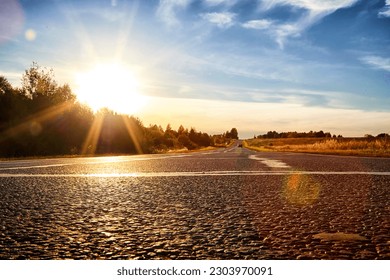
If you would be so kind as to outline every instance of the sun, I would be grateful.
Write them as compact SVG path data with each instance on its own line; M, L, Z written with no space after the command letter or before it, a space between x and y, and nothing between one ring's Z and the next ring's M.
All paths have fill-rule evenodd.
M98 64L88 71L76 74L76 88L75 92L78 98L81 102L85 103L95 111L97 111L102 108L107 108L119 113L132 114L138 112L145 103L146 101L146 97L140 94L138 80L132 71L128 68L121 64L115 63L107 63L105 64Z

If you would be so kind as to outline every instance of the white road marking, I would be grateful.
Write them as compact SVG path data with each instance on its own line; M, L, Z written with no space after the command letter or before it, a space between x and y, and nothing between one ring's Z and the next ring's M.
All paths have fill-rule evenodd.
M279 160L275 160L264 158L260 158L255 155L249 155L248 158L253 160L257 160L266 165L269 167L274 168L291 168L290 166L283 162Z
M214 176L275 176L273 175L279 176L296 174L309 175L363 175L386 176L390 176L390 172L378 172L374 171L370 172L358 171L207 171L205 172L150 172L128 173L107 173L73 174L25 174L21 173L17 174L6 173L0 174L0 178L25 177L50 177L57 178L64 177L91 178L95 177L102 178L117 178L130 177L134 178L143 177L191 177Z

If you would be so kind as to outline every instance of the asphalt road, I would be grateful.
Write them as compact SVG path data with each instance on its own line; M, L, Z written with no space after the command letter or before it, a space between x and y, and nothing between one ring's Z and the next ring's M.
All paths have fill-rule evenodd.
M89 158L70 158L0 161L0 259L390 259L390 159L279 153L258 153L242 148L234 147L214 151L184 154L153 155Z

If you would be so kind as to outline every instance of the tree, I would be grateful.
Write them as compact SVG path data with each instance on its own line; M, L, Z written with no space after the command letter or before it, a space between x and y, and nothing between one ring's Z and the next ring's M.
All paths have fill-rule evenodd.
M198 134L195 129L196 128L191 128L189 132L189 136L188 134L190 140L195 143L198 143L199 141Z
M211 145L212 143L211 137L206 133L201 133L200 137L199 144L200 145L204 147L207 147Z
M179 136L185 134L187 134L186 131L188 132L188 130L187 130L182 126L184 125L180 125L178 129L178 134Z
M318 138L324 138L325 136L325 134L322 130L318 132L315 132L315 137Z
M240 138L238 136L238 130L236 128L232 128L230 132L230 136L232 139L236 139Z
M35 62L33 62L30 68L26 70L22 78L22 90L26 96L32 99L36 98L41 95L48 96L53 95L57 87L57 84L54 79L54 73L52 69L49 70L43 69Z
M56 87L52 97L52 100L54 104L59 104L67 102L72 102L72 103L76 102L76 95L74 94L73 93L69 85L67 84L64 85Z
M13 88L6 78L0 75L0 130L11 126L15 124L25 117L29 114L28 109L28 101L26 97L18 90Z
M168 124L164 133L164 143L167 148L174 148L177 144L177 132L175 132L172 128L170 124Z
M386 133L381 133L376 136L378 138L386 138L390 137L390 135Z
M5 125L5 122L9 120L11 116L10 113L12 112L13 98L13 89L11 85L5 77L1 76L0 77L0 128Z
M183 134L178 137L178 141L185 147L190 150L196 149L197 147L197 145L193 142L190 140L189 136L185 135L187 134Z
M3 95L4 95L12 91L13 90L12 86L9 82L4 76L0 76L0 96Z

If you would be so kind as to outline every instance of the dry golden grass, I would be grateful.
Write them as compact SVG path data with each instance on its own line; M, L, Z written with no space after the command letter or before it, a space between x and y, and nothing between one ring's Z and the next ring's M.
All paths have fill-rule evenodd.
M244 146L259 151L272 151L295 152L317 153L328 154L347 155L370 156L390 157L390 139L381 139L373 138L375 139L361 138L331 138L333 139L325 138L282 138L278 139L253 139L245 140Z

